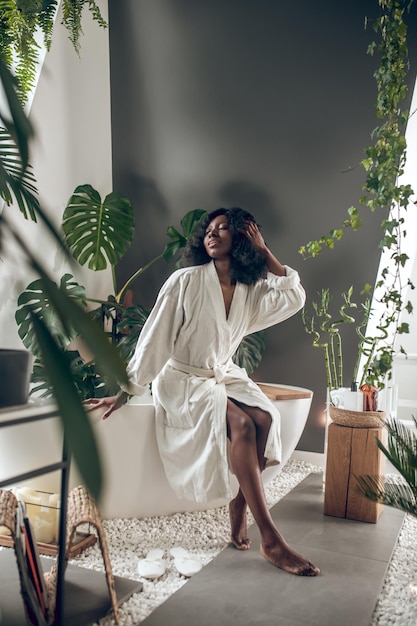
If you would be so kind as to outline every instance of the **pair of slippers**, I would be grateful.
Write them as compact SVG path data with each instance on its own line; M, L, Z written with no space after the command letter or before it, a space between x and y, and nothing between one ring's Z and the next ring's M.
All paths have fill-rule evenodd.
M154 549L149 551L144 559L140 559L137 566L139 575L148 579L157 579L165 573L167 566L162 549ZM182 547L175 547L170 550L170 555L174 559L173 563L179 574L188 578L200 571L203 566L201 562L192 556Z

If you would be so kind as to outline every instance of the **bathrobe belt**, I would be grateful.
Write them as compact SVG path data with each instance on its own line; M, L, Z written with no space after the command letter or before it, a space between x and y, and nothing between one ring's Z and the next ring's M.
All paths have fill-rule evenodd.
M191 375L203 378L214 378L217 383L222 383L224 380L229 368L230 362L223 365L215 365L212 369L198 368L181 362L171 357L167 364L174 369L187 373Z

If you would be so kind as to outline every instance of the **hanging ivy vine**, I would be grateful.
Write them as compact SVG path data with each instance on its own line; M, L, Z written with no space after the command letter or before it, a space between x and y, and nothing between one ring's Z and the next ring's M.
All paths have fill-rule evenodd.
M395 340L398 334L409 333L409 326L406 322L400 323L402 312L412 313L412 304L403 298L406 287L415 288L408 280L407 286L402 283L402 270L409 258L402 250L402 242L407 233L404 224L404 211L412 204L417 204L412 200L414 192L410 184L400 184L400 178L403 173L406 157L405 127L410 113L400 108L407 94L406 76L409 68L406 19L414 0L379 0L380 14L372 26L378 35L378 41L373 41L368 48L368 55L379 55L380 63L374 75L377 85L376 114L381 123L372 133L373 144L365 149L365 158L360 162L366 173L366 180L363 187L364 193L360 200L360 204L373 212L378 211L384 215L381 224L383 235L379 248L388 251L391 263L382 269L381 278L376 286L379 300L384 304L384 310L377 326L377 348L371 368L370 381L382 380L385 375L391 376ZM350 207L342 226L331 230L329 235L301 246L299 252L305 257L315 257L326 247L332 249L348 229L358 230L362 224L358 208Z
M22 103L26 102L29 93L35 84L37 64L40 51L40 46L36 39L36 35L41 32L46 50L50 50L56 12L60 3L59 0L2 0L0 7L0 57L10 70L14 65L14 72L18 81L18 93ZM80 39L83 33L82 28L82 19L84 8L88 8L94 20L103 28L108 27L95 0L61 0L62 10L62 23L67 30L69 39L78 55L80 51Z

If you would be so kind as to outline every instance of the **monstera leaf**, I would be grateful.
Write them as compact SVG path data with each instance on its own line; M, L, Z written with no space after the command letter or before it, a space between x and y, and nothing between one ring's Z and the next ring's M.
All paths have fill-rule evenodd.
M39 355L39 347L36 334L33 327L31 314L34 312L42 320L48 328L58 347L65 350L71 341L78 335L69 322L65 325L63 325L54 305L50 300L48 293L44 289L44 283L42 279L37 279L28 285L27 289L18 298L18 308L16 312L15 317L18 327L18 333L26 348L36 355ZM70 274L66 274L61 278L60 285L60 289L68 296L76 300L85 307L85 289L77 283Z
M239 346L232 360L238 365L246 370L249 375L257 368L262 358L265 347L266 335L266 331L260 331L245 337Z
M67 243L75 259L82 265L88 264L89 269L96 271L107 269L108 262L113 268L130 246L132 242L134 231L134 218L133 211L130 201L124 196L118 192L113 192L107 195L103 201L99 193L88 183L77 187L70 199L63 216L63 229Z
M174 226L170 225L167 230L167 236L172 240L166 245L162 255L166 262L170 262L177 252L186 246L188 239L190 238L198 224L207 213L205 210L197 209L190 211L181 219L181 223L183 234L179 233Z

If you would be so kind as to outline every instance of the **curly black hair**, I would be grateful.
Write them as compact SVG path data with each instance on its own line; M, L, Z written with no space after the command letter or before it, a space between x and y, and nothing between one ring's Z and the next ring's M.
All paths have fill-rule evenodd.
M199 224L188 242L181 257L181 263L182 267L205 264L212 261L205 249L203 242L206 230L211 221L220 215L226 215L232 235L231 266L231 277L234 282L240 282L249 285L254 284L261 278L266 277L267 267L265 259L253 246L249 240L241 231L248 220L256 223L255 218L248 212L238 207L228 208L220 208L208 214L206 218Z

